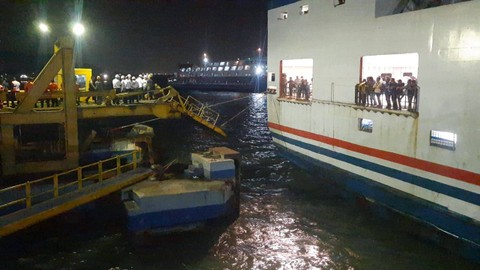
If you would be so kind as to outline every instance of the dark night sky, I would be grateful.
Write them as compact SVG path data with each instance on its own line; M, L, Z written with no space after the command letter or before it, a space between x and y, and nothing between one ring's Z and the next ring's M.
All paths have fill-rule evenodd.
M93 67L95 72L123 72L128 73L151 72L174 72L178 64L189 62L199 65L205 51L211 60L228 60L256 56L258 47L266 49L266 33L267 5L264 0L112 0L60 0L38 1L0 0L0 72L21 73L33 72L38 73L51 55L56 37L63 35L68 31L70 23L79 17L87 28L86 33L77 44L77 67ZM49 36L42 36L37 29L37 22L43 19L48 22L52 28Z

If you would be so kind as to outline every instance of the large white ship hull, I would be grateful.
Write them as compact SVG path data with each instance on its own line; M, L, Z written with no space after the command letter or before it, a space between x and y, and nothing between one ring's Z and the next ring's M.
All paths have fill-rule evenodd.
M476 247L480 247L480 133L480 122L477 112L480 102L479 80L480 58L480 1L472 1L388 16L380 16L379 6L401 1L382 1L368 0L348 1L343 5L334 8L331 1L308 1L304 0L278 6L269 10L269 35L268 62L270 75L268 85L271 93L268 98L269 125L274 142L301 162L343 172L343 183L346 188L368 199L413 217L459 238ZM417 112L399 111L361 106L354 103L354 85L363 77L361 73L362 57L373 55L401 54L412 53L418 55L418 70L416 76L421 87ZM313 63L311 76L313 80L311 99L299 101L283 97L279 79L273 82L271 74L286 74L282 63L292 59L310 59ZM458 139L453 149L431 146L431 133L436 130L452 131ZM358 126L362 118L373 122L373 130L364 133ZM308 14L298 14L305 5L308 9Z

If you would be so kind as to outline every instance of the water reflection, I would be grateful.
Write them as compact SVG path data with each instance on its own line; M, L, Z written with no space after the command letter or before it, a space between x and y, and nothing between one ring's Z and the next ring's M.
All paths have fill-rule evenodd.
M242 201L240 217L234 222L205 228L201 231L164 237L152 237L141 243L129 237L119 215L104 215L117 209L113 206L107 206L108 211L99 213L93 211L83 217L75 219L70 216L49 221L42 226L25 231L22 235L0 243L0 269L209 269L306 269L478 269L478 265L468 262L429 243L421 241L399 223L378 218L354 203L343 200L338 193L320 184L319 173L310 174L303 171L279 155L268 131L265 99L259 94L252 95L223 93L215 94L198 92L193 94L200 100L208 100L210 104L246 97L240 101L215 108L221 113L223 122L246 110L224 127L229 137L221 137L187 119L155 122L156 143L161 149L161 154L166 161L173 158L188 159L190 151L204 151L209 147L223 145L239 150L242 154Z

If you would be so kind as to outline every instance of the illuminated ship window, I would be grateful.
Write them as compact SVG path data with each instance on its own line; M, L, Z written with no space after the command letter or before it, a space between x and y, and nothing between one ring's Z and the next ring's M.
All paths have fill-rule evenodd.
M278 18L278 20L286 20L288 17L288 12L281 12Z
M211 67L207 67L206 70L206 71L210 71L211 69Z
M206 70L205 69L203 66L201 69L202 72Z
M194 70L198 72L199 70L200 72L200 68L198 67Z
M181 72L185 72L185 68L181 68L180 70Z
M217 69L217 67L213 67L212 70L212 71L216 71Z
M243 70L243 66L238 66L238 69L236 69L240 71Z
M229 66L225 66L225 70L224 68L225 71L229 71L230 67Z
M250 66L249 65L245 65L245 70L250 70Z
M300 6L300 14L303 15L308 14L309 10L309 6L307 5L304 5Z
M358 126L359 130L364 132L371 133L372 133L373 129L373 120L361 118L359 118L358 121Z
M187 70L185 71L190 72L191 70L191 68L187 68Z
M223 66L225 65L225 62L220 62L220 65Z
M430 135L430 145L454 151L455 149L456 144L457 140L457 134L451 132L431 130Z
M219 71L223 71L223 67L219 67L218 70Z
M235 71L237 68L237 66L232 66L231 69L233 71Z

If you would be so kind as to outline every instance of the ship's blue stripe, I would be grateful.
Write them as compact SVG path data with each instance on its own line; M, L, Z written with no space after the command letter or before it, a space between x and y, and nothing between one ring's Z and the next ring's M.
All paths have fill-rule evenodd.
M480 194L475 193L465 190L447 185L422 177L418 176L372 162L357 158L333 151L297 140L272 132L272 136L278 139L301 148L332 158L360 167L400 180L404 182L408 183L455 198L467 202L477 205L480 205Z
M479 262L480 258L478 255L480 251L480 228L473 219L450 211L445 207L439 205L422 199L406 193L401 195L395 189L356 174L351 173L345 170L340 169L338 170L343 172L341 176L336 173L332 174L333 179L325 179L325 181L333 180L335 184L343 184L345 189L355 194L359 194L367 198L372 199L375 205L391 208L427 224L432 225L459 238L468 240L465 246L455 246L454 249L460 253ZM294 151L279 144L279 148L284 150L285 156L300 167L308 171L313 171L311 165L317 166L326 170L333 170L338 169L332 165ZM429 239L440 244L443 240L434 235ZM447 247L451 247L449 242L446 242ZM344 195L348 196L348 194L342 193Z

